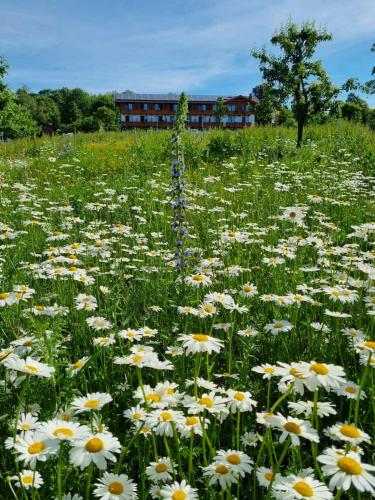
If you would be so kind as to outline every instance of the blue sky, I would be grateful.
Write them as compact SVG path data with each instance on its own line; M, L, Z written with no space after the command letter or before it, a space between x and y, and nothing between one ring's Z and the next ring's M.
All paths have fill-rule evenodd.
M314 19L317 25L325 26L333 33L334 41L323 44L317 52L335 84L340 84L353 75L364 81L368 80L375 61L375 54L369 51L375 39L375 0L111 0L107 2L96 0L0 0L1 25L0 32L0 53L9 61L10 71L6 81L13 89L25 84L34 92L43 88L80 87L92 93L130 89L137 92L179 92L184 90L190 93L231 95L249 92L253 86L260 82L258 63L249 56L251 48L266 46L274 31L291 16L298 22Z

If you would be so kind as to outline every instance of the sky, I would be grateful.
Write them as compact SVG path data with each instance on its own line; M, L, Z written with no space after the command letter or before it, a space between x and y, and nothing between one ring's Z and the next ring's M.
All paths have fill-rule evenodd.
M333 41L322 44L317 51L317 57L321 59L333 82L339 85L354 75L362 82L369 80L375 61L375 53L369 51L375 40L375 0L109 0L0 0L0 54L6 58L10 67L6 81L14 90L25 84L32 92L45 88L80 87L91 93L100 93L130 89L136 92L160 93L185 91L191 94L239 95L251 92L252 87L261 82L258 62L249 55L252 49L265 47L272 49L269 41L274 32L291 17L296 22L314 20L317 26L326 27L333 35ZM375 106L375 97L368 102Z

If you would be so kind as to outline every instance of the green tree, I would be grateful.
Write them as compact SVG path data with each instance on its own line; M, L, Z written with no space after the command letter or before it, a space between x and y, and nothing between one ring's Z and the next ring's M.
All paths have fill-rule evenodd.
M16 95L7 88L0 92L0 132L3 132L4 137L12 139L21 138L36 134L41 130L27 109L16 101Z
M109 107L105 106L98 107L94 113L94 119L97 121L99 130L101 128L108 131L112 130L113 131L119 129L119 120L118 111Z
M223 97L218 97L215 104L214 115L222 128L223 126L223 122L225 117L227 116L228 110L224 100Z
M324 29L316 29L313 22L305 22L301 27L290 21L271 38L271 43L279 48L280 56L268 55L265 49L252 51L252 55L260 61L260 69L264 80L270 87L273 97L280 107L289 100L297 123L297 147L301 147L304 127L310 117L328 108L333 98L338 95L339 89L331 84L329 79L320 62L312 60L316 48L319 43L331 40L333 36Z
M364 84L364 88L363 90L368 93L373 94L375 93L375 79L371 79L373 80L370 80ZM375 52L375 42L370 49L373 52ZM375 66L374 66L371 73L372 76L375 75Z
M272 123L275 115L275 105L272 90L267 84L261 84L253 89L253 96L257 97L258 101L255 107L255 123L260 125L264 125Z
M2 81L2 80L7 73L8 71L8 65L5 59L1 56L0 57L0 91L1 91L5 88L5 84Z

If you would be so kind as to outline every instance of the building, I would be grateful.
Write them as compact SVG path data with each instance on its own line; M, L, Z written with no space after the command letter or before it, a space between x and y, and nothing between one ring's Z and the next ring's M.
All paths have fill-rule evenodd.
M115 94L115 103L120 112L121 129L146 128L171 128L175 120L179 95L175 94L137 94L129 92ZM215 106L218 96L188 95L188 127L192 129L199 129L203 130L209 128L220 127L220 122L215 116ZM237 129L254 125L254 110L256 102L255 98L239 95L223 97L227 108L227 114L222 121L223 126L229 129Z

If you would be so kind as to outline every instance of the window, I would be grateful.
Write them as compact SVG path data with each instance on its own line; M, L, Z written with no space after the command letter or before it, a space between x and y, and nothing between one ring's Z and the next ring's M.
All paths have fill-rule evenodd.
M148 109L148 103L142 103L141 105L141 109L145 111L149 110Z
M242 107L242 111L247 112L251 111L250 110L250 106L247 104L243 104Z
M155 103L154 106L154 110L159 111L161 110L161 104L159 103Z
M177 109L177 104L170 104L170 109L171 111L175 111L176 113Z
M190 122L193 123L199 123L199 119L200 117L195 115L191 115L190 118Z
M210 123L210 117L211 116L207 115L202 117L203 123Z
M206 111L207 108L206 104L200 104L199 107L199 111Z
M130 115L129 119L130 117L130 120L128 121L133 122L140 122L141 120L141 119L140 115Z
M235 112L237 110L237 106L234 104L229 104L228 107L228 111L233 112Z
M124 109L127 110L133 110L133 103L125 103L124 105Z

